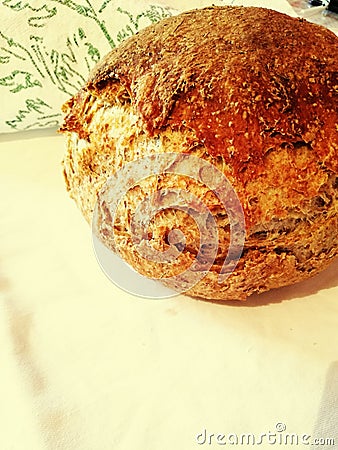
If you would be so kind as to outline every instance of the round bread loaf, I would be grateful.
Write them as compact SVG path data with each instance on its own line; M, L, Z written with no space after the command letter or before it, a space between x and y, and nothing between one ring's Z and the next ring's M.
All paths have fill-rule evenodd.
M204 273L186 292L190 295L207 299L242 300L253 294L301 281L325 269L337 255L338 167L338 37L323 27L267 9L248 7L208 7L165 19L132 36L110 52L94 69L86 85L64 105L65 119L61 130L67 134L67 152L63 162L67 188L87 220L91 222L95 205L99 201L100 221L110 224L114 237L105 232L105 243L120 254L135 269L146 276L157 278L180 291L179 283L169 283L173 276L185 271L198 259L193 271ZM135 173L133 186L119 204L113 221L105 202L100 202L100 192L111 175L118 173L126 164L141 158L172 153L191 156L193 177L183 170L171 171L154 167L154 175L138 179ZM231 248L232 216L217 195L206 175L203 179L200 161L206 161L224 175L239 200L245 223L245 239L242 244ZM201 251L200 229L196 223L200 205L183 208L171 207L171 196L190 190L208 209L217 228L218 242L216 254L204 239ZM144 198L156 192L157 211L138 240L133 239L133 215ZM140 245L145 242L161 253L174 246L179 252L178 257L169 263L154 261L140 254ZM175 229L183 231L186 240L176 239L170 232ZM206 231L211 217L203 216ZM151 209L143 208L143 215L152 214ZM221 273L227 275L221 282Z

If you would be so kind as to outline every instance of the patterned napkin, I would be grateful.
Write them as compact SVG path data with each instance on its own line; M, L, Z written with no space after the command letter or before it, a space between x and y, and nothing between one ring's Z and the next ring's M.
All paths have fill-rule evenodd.
M144 1L120 0L27 0L23 1L11 0L2 0L0 4L1 27L0 32L0 95L1 101L0 132L7 132L57 126L62 118L60 108L63 102L77 91L85 82L90 70L104 54L119 44L122 40L135 33L142 28L165 17L178 13L176 9L163 5Z

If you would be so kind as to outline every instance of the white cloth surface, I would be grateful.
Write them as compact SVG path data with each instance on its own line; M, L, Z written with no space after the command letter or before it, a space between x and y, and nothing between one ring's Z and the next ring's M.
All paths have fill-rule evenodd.
M1 217L0 236L0 343L0 424L0 448L6 450L74 449L79 450L139 450L217 448L218 444L209 445L197 442L196 437L206 429L208 434L276 433L276 423L285 423L285 433L309 434L313 437L335 438L337 446L337 370L338 280L336 263L320 275L304 283L264 294L244 304L222 305L199 301L183 296L162 300L150 300L134 297L120 290L105 277L96 261L92 247L90 229L65 191L60 165L64 144L61 136L38 136L33 131L26 137L10 141L2 137L0 148ZM272 448L266 441L260 448ZM288 449L287 445L273 446ZM236 448L253 448L245 445Z

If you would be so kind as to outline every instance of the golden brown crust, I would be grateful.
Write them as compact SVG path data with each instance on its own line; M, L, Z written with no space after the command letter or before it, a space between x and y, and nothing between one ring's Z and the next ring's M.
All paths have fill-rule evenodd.
M96 68L91 75L88 87L95 95L108 100L116 95L116 89L125 88L149 132L154 133L169 125L174 128L183 126L193 129L210 154L223 156L233 167L237 176L241 176L244 181L261 172L264 154L281 143L294 144L301 142L308 143L321 161L329 168L337 171L338 163L336 156L337 148L327 149L331 142L337 142L338 104L338 38L327 29L274 11L261 8L227 7L212 7L199 10L191 11L164 20L142 31L111 52Z
M212 7L202 10L190 11L147 28L112 51L94 70L87 85L65 105L66 118L62 130L68 134L68 147L64 162L67 186L89 223L100 190L109 176L128 162L155 152L183 152L208 160L220 169L228 179L239 196L245 215L247 235L243 253L235 270L223 285L218 283L218 276L227 253L229 240L229 224L219 203L203 188L197 188L182 180L138 183L130 194L125 207L119 212L115 245L125 259L142 273L157 277L172 275L178 264L184 267L191 265L198 251L198 236L187 220L179 212L164 214L149 229L152 245L162 251L166 246L165 237L172 228L181 228L187 236L188 245L180 261L164 269L140 258L130 236L130 218L141 197L159 188L181 183L181 189L190 189L206 202L216 219L220 238L220 245L216 260L206 277L189 292L192 296L228 300L245 298L249 295L302 280L324 269L338 254L338 104L338 64L335 58L338 42L337 37L321 27L262 8Z

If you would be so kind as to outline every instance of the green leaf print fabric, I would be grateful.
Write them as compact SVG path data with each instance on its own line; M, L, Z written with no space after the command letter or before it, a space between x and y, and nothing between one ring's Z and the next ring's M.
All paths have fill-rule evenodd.
M0 0L0 97L1 101L0 132L20 131L41 128L58 126L62 118L61 105L85 83L89 72L97 62L101 58L124 39L134 34L140 29L165 17L179 13L175 9L159 4L153 4L145 1L87 0Z

